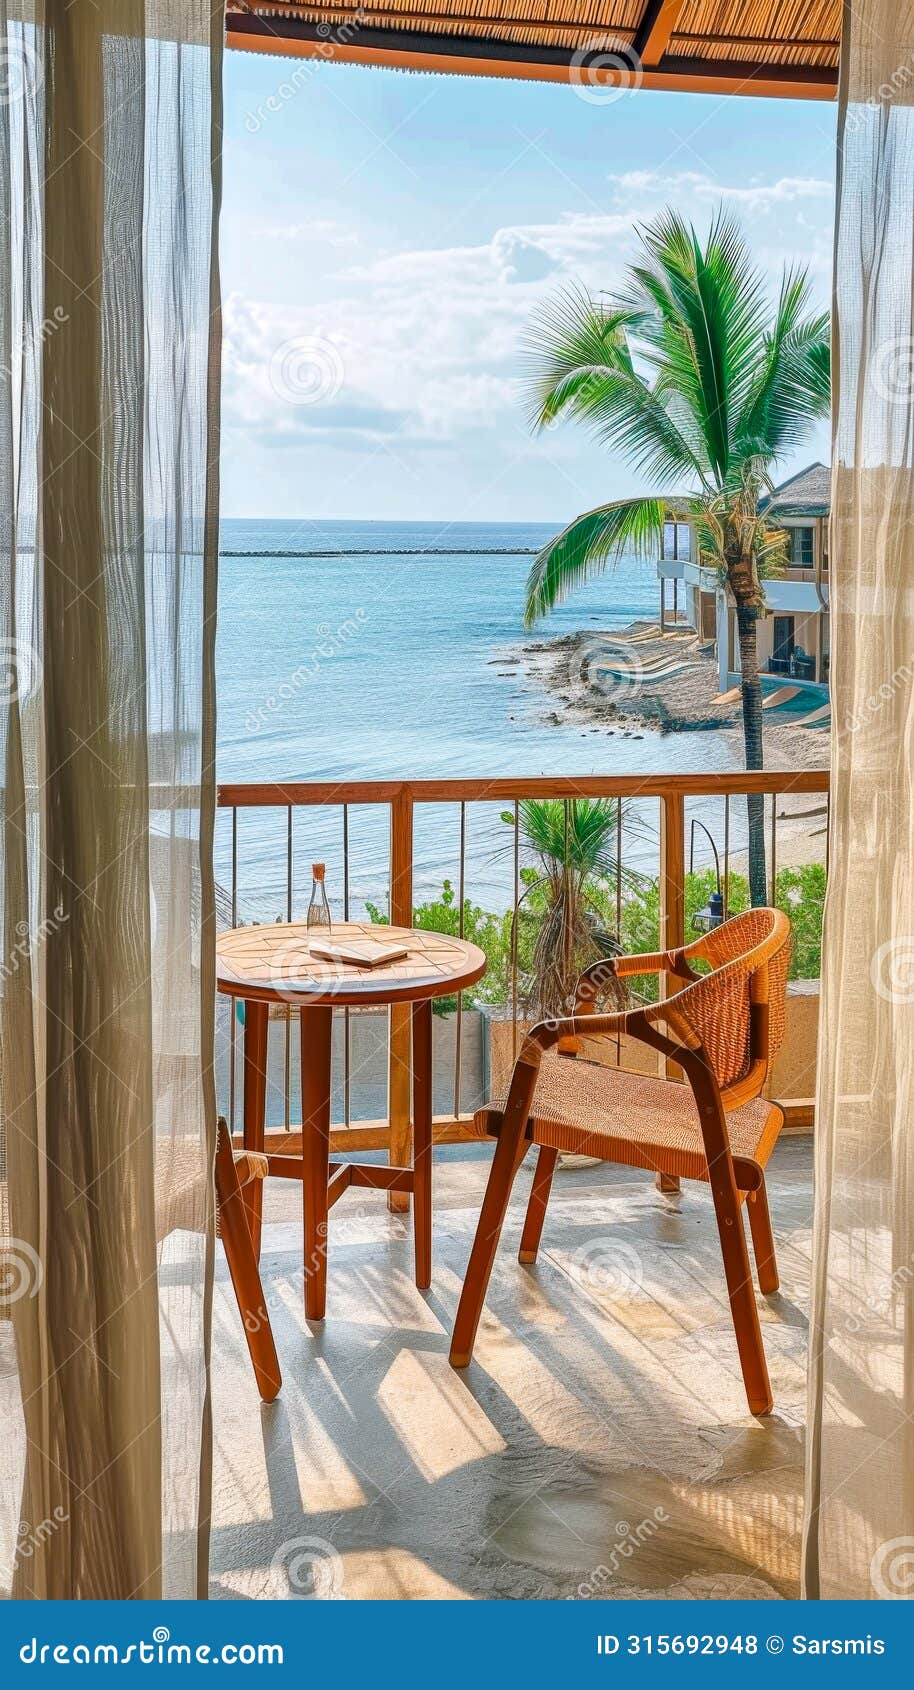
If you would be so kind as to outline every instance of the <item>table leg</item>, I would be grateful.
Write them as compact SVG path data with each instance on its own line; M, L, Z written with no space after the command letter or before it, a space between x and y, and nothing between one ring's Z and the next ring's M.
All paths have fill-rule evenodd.
M318 1321L324 1318L326 1301L329 1140L331 1096L332 1006L316 1005L300 1011L301 1042L304 1268L304 1298L306 1319Z
M268 1026L269 1005L265 1002L252 1000L245 1003L243 1047L243 1141L245 1149L263 1153L265 1140ZM263 1181L255 1178L243 1187L244 1206L255 1254L259 1262L261 1243Z
M427 1000L414 1003L412 1011L413 1116L413 1207L416 1286L424 1290L431 1284L432 1236L432 1001Z

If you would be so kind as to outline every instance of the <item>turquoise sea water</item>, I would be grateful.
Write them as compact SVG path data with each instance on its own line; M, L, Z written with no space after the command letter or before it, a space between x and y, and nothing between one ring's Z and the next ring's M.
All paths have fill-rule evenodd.
M731 757L720 737L706 733L627 739L577 725L548 723L549 698L503 661L517 645L583 629L606 629L658 615L658 583L650 567L630 558L578 592L532 635L522 629L524 583L532 552L556 530L545 525L340 523L233 520L222 523L218 639L218 770L220 781L336 780L411 777L611 773L726 768ZM261 919L285 915L286 816L274 810L239 818L239 887L245 912ZM507 900L510 878L510 834L493 806L474 806L468 837L470 870L466 891L483 903ZM295 912L308 897L312 856L327 859L329 884L341 896L341 814L310 811L296 814L293 839ZM387 891L386 817L361 809L350 815L352 910ZM453 807L438 807L416 825L416 896L438 888L445 873L456 875L459 818ZM219 818L216 869L223 886L231 879L229 818Z

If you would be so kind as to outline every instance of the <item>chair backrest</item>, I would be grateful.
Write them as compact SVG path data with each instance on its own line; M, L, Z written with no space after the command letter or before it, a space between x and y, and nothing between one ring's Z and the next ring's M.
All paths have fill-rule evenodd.
M694 961L709 963L711 969L668 999L664 1007L672 1017L684 1022L701 1044L723 1095L737 1093L742 1101L760 1094L771 1062L782 1042L785 1028L786 989L790 957L790 924L783 912L767 907L754 909L735 917L682 949L679 954L691 974Z

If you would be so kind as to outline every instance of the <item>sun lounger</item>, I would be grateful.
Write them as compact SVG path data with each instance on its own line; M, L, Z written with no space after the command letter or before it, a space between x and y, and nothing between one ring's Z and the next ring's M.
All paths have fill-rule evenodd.
M798 686L785 685L778 688L763 698L763 710L775 709L789 702L797 697L801 690Z
M831 709L831 702L826 702L806 716L800 719L797 725L804 727L823 727L830 725Z

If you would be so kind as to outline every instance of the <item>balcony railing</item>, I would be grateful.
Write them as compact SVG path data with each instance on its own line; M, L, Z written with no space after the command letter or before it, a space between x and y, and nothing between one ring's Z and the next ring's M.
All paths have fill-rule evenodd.
M524 1015L517 951L518 913L526 890L519 807L527 799L559 799L568 809L576 798L617 799L614 885L604 889L617 936L621 930L628 875L633 870L658 886L658 932L649 936L651 948L669 949L684 941L689 822L695 814L718 840L725 911L728 905L734 856L745 848L747 793L765 795L767 873L773 902L779 867L779 805L825 795L818 825L827 845L829 777L826 771L662 775L225 784L219 789L216 867L222 890L222 921L303 919L310 891L312 858L326 860L328 883L342 918L362 919L369 901L395 925L411 926L416 906L440 891L443 861L450 859L455 927L463 936L465 899L513 911L512 948L500 1016L502 1054L515 1050ZM386 1149L394 1162L408 1161L410 1140L409 1007L395 1006L388 1012L386 1108L362 1118L354 1107L353 1031L358 1012L338 1011L333 1147L337 1150ZM290 1012L280 1009L271 1024L272 1106L268 1114L268 1143L295 1155L301 1128ZM462 1070L466 1005L458 999L448 1040L449 1075L443 1077L437 1060L435 1135L438 1142L462 1141L476 1098L467 1096ZM239 1131L241 1041L233 1007L223 1004L220 1098ZM712 860L707 846L695 867L709 868ZM370 867L358 869L366 840Z

